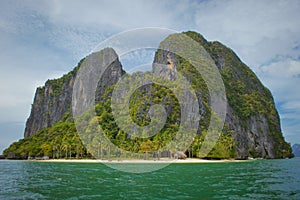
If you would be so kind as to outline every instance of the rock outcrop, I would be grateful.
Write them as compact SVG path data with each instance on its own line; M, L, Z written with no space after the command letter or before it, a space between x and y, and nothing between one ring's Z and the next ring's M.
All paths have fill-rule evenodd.
M203 38L200 34L193 32L184 33L200 44L209 54L215 63L223 79L226 91L228 101L227 108L227 113L225 121L225 125L223 131L229 132L231 136L233 136L235 141L237 154L236 158L243 159L250 157L275 158L286 157L290 152L290 145L284 141L281 130L279 116L276 110L273 98L269 90L265 88L256 76L237 56L232 50L217 42L209 42ZM185 75L191 83L196 82L200 75L196 75L189 72L193 67L179 56L165 50L158 50L154 61L160 65L154 64L153 73L165 78L172 80L176 79L178 71ZM205 106L205 102L210 105L210 99L205 100L207 92L205 83L194 84L199 103L199 109L203 117L199 124L206 124L207 116L209 113L209 106ZM201 134L201 129L197 131Z
M275 107L273 98L269 90L265 88L256 76L237 56L232 50L217 42L207 42L200 34L193 32L187 32L186 34L197 42L202 45L217 67L224 82L227 98L227 114L225 119L224 134L228 134L234 138L236 149L236 159L245 159L249 157L276 158L291 157L291 149L290 144L286 143L282 135L279 117ZM30 115L26 123L25 137L32 136L40 130L51 126L65 117L71 117L71 112L72 94L75 80L78 70L82 64L99 66L97 65L103 62L103 53L105 52L117 56L114 50L108 48L99 52L93 53L81 61L75 69L61 78L53 80L48 80L43 87L37 88ZM185 76L193 85L198 99L201 118L198 133L201 134L203 129L207 128L211 113L209 106L211 105L210 99L207 87L201 76L194 71L190 64L183 59L171 52L159 50L154 59L154 63L162 64L166 67L154 64L153 69L154 74L172 80L176 80L178 72L182 72ZM117 58L105 71L97 86L95 96L95 101L100 103L103 94L107 87L115 85L124 73L120 62Z
M60 78L52 80L48 80L43 87L37 88L32 106L30 115L26 123L26 126L24 136L28 137L34 134L40 130L51 126L59 121L64 117L69 117L71 113L72 94L73 90L74 83L78 69L85 61L87 65L95 65L95 69L96 67L103 62L103 54L112 54L117 57L115 52L112 48L107 48L99 52L94 53L81 60L78 65L72 71ZM113 63L110 64L104 72L102 78L99 80L96 92L95 93L95 101L101 101L101 95L106 87L113 85L118 81L121 76L123 72L121 64L117 58Z
M76 75L76 71L75 70L65 75L60 79L48 80L45 84L45 86L37 88L31 110L31 113L26 123L26 126L24 136L28 137L34 134L43 128L49 127L53 124L57 123L58 121L62 119L63 115L68 113L70 110L74 80Z

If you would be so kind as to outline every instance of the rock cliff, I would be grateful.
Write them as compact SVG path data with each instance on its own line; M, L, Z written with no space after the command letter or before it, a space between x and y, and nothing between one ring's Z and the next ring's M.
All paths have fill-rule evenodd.
M219 70L225 86L227 99L227 111L223 133L228 136L234 139L235 153L233 157L240 159L245 159L249 157L276 158L292 157L290 144L285 142L281 130L279 116L275 107L273 98L269 90L265 88L256 76L237 56L232 50L217 42L207 42L200 34L193 32L184 33L202 45ZM97 67L99 63L103 62L103 53L107 52L117 56L113 49L108 48L98 52L94 53L81 60L76 68L61 78L47 81L43 87L37 88L32 106L31 112L26 124L24 136L28 138L44 128L50 127L64 118L72 117L71 112L72 95L75 78L79 69L83 63ZM156 75L172 80L176 80L179 71L190 81L196 92L199 104L199 111L201 116L198 133L200 136L205 128L207 128L211 114L210 106L211 102L206 84L203 79L184 58L164 50L158 50L154 58L153 71ZM95 102L107 101L102 99L104 93L107 87L115 85L124 73L121 63L117 59L108 67L98 84L96 89ZM165 64L165 68L154 63ZM169 107L170 113L172 108Z
M34 134L40 130L51 126L59 121L64 117L69 117L71 113L71 107L72 95L74 83L78 69L84 62L88 62L87 65L92 65L96 68L103 60L103 54L116 54L113 49L108 48L98 52L94 53L81 60L78 65L70 72L62 77L58 79L48 80L43 87L37 88L32 106L30 115L26 123L26 126L24 136L28 137ZM99 80L97 88L95 94L95 100L96 102L101 100L101 95L104 91L106 87L114 85L117 82L124 72L122 68L121 64L117 58L113 63L110 64L103 74L101 80Z
M243 159L250 157L275 158L285 157L291 153L290 145L284 141L281 130L279 116L275 107L274 101L270 92L259 80L249 67L244 64L232 50L218 42L209 42L199 34L194 32L186 32L186 34L204 47L217 66L224 82L228 101L227 108L227 113L225 121L224 132L228 132L234 139L236 146L236 158ZM210 98L207 99L207 89L205 84L201 78L193 72L191 65L179 56L165 50L157 50L154 62L168 66L164 67L154 65L153 70L154 74L158 74L163 77L171 80L175 80L177 75L178 70L186 76L191 83L195 82L194 87L196 91L199 103L199 109L202 115L201 124L207 125L207 116L209 112ZM197 131L201 134L201 128Z

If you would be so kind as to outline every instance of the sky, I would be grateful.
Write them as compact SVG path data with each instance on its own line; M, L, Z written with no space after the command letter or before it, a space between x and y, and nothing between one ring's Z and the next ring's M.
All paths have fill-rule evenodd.
M277 0L254 0L250 1L230 0L189 1L157 0L150 1L144 0L104 0L97 1L89 0L85 1L73 0L0 0L0 149L0 153L12 142L23 138L25 123L30 113L31 106L36 88L43 85L47 79L58 78L74 68L81 58L87 55L101 42L113 35L130 29L148 27L159 27L182 31L192 30L200 33L209 41L219 41L234 50L241 60L253 70L265 86L271 90L280 115L283 134L286 140L292 143L300 143L300 19L300 1L296 0L281 1Z

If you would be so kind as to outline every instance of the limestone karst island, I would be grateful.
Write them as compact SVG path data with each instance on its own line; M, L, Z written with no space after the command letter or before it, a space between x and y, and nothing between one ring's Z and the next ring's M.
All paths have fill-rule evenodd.
M188 61L173 53L165 50L157 50L153 59L155 63L165 64L166 68L153 67L152 71L162 77L176 81L176 72L180 72L188 80L195 91L199 105L201 116L197 133L192 142L185 152L177 152L162 148L169 143L179 129L181 112L179 102L169 88L156 84L146 85L135 91L129 102L131 119L142 127L150 123L149 108L155 104L160 104L165 107L167 114L166 122L162 129L154 136L143 138L134 137L119 128L114 119L110 105L112 92L116 83L127 72L123 70L122 65L118 59L110 65L98 83L95 96L95 105L93 109L96 113L96 117L88 118L89 113L82 113L82 117L88 117L87 124L100 124L104 134L114 144L128 153L124 155L124 159L131 157L130 152L146 154L143 159L155 159L171 157L212 159L289 158L293 156L290 144L285 141L282 134L279 116L275 107L273 98L270 92L260 81L257 77L238 57L231 49L216 41L209 42L198 33L189 31L182 33L190 37L203 46L219 70L225 86L227 101L227 112L223 129L215 146L205 157L201 157L201 149L209 124L212 113L210 97L206 83L201 76ZM96 155L101 159L113 159L118 156L120 152L112 150L109 145L102 143L100 139L92 135L93 130L86 129L86 134L91 133L89 144L84 144L77 132L72 113L72 95L75 79L78 71L84 64L88 64L90 60L101 62L102 55L106 53L116 54L112 48L107 48L83 58L73 70L60 78L46 81L45 85L36 89L30 115L26 123L24 138L10 145L4 152L4 156L9 159L47 158L54 159L66 158L70 159L92 158Z

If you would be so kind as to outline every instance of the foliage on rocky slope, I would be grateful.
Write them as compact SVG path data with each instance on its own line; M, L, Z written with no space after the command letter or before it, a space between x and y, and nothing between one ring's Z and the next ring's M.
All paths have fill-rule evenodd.
M228 103L224 128L216 145L206 157L214 159L234 158L243 159L250 157L275 158L284 158L292 156L290 144L285 141L282 135L279 117L275 107L273 98L269 90L263 86L256 76L237 56L232 50L217 42L208 42L200 34L193 32L186 32L186 34L204 47L218 68L224 82ZM111 151L110 147L101 143L100 139L91 139L87 150L80 140L70 113L73 84L78 69L84 61L83 59L74 70L61 78L47 81L44 87L37 89L31 113L26 125L25 138L12 144L9 148L4 151L4 156L24 159L30 156L47 156L56 158L63 157L89 157L94 154L105 155L109 158L120 153ZM86 123L101 125L104 134L116 145L125 151L140 153L155 152L151 156L173 155L173 151L166 152L163 147L172 140L179 127L180 117L180 105L171 90L163 86L152 84L139 88L130 99L130 111L131 119L139 125L144 126L150 123L148 112L150 107L155 104L160 103L165 107L168 115L166 123L159 133L149 138L137 138L119 129L113 117L110 105L111 95L115 84L124 72L121 65L117 59L106 73L105 78L99 82L98 87L102 86L95 97L97 103L94 109L98 115ZM198 132L191 145L186 152L190 157L200 157L200 148L203 142L211 115L210 99L206 83L201 76L189 62L179 56L166 51L158 50L155 55L154 62L168 65L172 64L171 70L156 71L164 78L174 79L176 70L184 75L189 81L196 92L199 103L199 108L201 115ZM93 131L86 129L87 133Z

